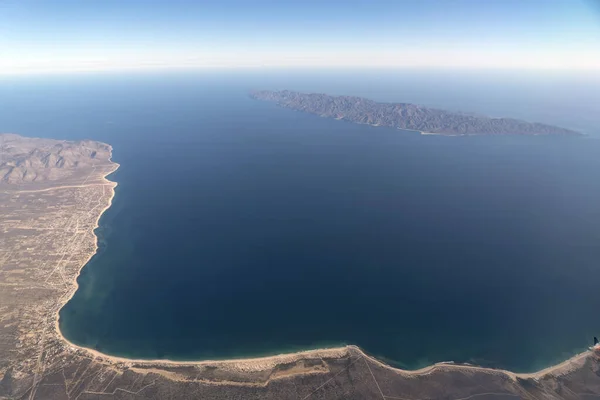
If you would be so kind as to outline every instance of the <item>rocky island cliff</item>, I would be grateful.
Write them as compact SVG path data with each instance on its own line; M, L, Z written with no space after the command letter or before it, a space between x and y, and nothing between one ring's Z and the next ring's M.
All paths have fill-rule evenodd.
M539 123L532 123L510 118L493 118L453 112L407 103L381 103L360 97L348 96L334 96L317 93L303 93L284 90L282 91L259 91L251 92L250 96L255 99L273 102L282 107L327 117L346 120L356 123L390 127L406 130L418 131L424 133L446 135L552 135L577 136L582 134L565 128Z

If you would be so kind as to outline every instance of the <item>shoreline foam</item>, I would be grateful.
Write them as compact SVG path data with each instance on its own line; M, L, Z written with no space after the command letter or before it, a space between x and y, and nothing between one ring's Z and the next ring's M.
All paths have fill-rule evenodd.
M537 379L550 374L565 374L583 365L587 358L595 355L600 357L600 344L591 349L577 354L564 361L537 371L528 373L517 373L503 369L498 369L467 364L454 363L454 361L440 362L415 370L408 370L397 368L385 363L366 353L356 345L349 345L338 347L308 350L261 357L215 360L181 361L165 359L134 359L125 357L109 355L93 349L73 343L66 338L62 333L59 326L59 312L72 298L79 288L77 280L81 272L98 250L98 237L95 233L103 214L111 207L118 182L106 178L119 169L120 164L112 161L112 146L110 146L110 156L108 160L114 167L102 177L103 184L110 185L111 194L107 204L98 215L92 232L95 237L94 249L80 268L78 273L73 280L73 289L65 300L60 303L55 315L55 332L71 351L83 351L96 359L100 359L112 363L124 364L134 366L158 367L163 366L219 366L244 372L263 371L281 364L294 362L303 359L328 358L341 358L347 356L352 356L352 350L356 352L358 356L367 359L381 367L395 372L402 375L419 375L428 374L436 370L470 370L491 373L502 373L513 379Z

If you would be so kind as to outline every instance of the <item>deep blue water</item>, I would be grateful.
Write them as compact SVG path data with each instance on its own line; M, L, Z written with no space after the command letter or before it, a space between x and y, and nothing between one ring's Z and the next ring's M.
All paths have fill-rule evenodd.
M600 331L600 178L600 117L600 80L580 77L453 74L446 72L389 74L348 72L298 73L271 73L119 76L115 75L5 79L0 82L0 131L67 139L90 138L111 143L120 169L111 177L119 183L112 207L101 218L101 250L82 271L79 291L61 312L60 327L69 340L112 354L141 358L198 359L252 356L347 343L359 345L367 351L397 365L413 368L437 361L456 360L528 371L562 360L586 347ZM522 118L582 129L593 136L586 138L503 137L434 137L325 119L249 99L245 93L251 88L285 88L367 96L376 99L414 102L450 109Z

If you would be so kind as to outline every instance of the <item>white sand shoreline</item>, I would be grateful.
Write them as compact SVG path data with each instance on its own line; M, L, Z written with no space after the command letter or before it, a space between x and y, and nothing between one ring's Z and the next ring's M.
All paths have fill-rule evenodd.
M600 344L592 350L584 351L562 362L532 373L515 373L507 370L490 368L464 364L456 364L452 361L440 362L415 370L406 370L393 367L363 352L358 346L350 345L339 347L316 349L262 357L219 360L180 361L165 359L135 359L110 355L82 346L73 343L63 336L59 326L59 312L72 298L79 287L77 280L81 271L98 251L98 237L94 234L96 238L94 249L85 260L73 282L73 289L57 309L55 317L55 332L68 348L74 351L82 351L88 354L93 358L131 366L140 365L151 367L170 366L220 366L226 369L249 372L262 371L273 368L281 364L290 363L303 359L340 358L353 355L353 351L359 356L369 360L375 364L403 375L419 375L428 374L435 370L445 370L462 369L505 374L513 379L538 379L549 374L560 374L567 373L577 367L581 367L587 358L593 356L600 356ZM103 175L104 184L109 185L112 192L107 204L97 216L93 232L99 227L99 222L105 211L109 209L112 204L118 182L107 180L107 176L113 173L121 166L117 163L111 161L113 147L110 147L111 155L108 160L115 166Z

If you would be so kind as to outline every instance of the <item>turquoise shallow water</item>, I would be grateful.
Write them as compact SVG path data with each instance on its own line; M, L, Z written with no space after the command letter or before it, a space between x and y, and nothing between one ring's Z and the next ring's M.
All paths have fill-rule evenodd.
M379 74L323 75L268 75L105 76L0 82L2 130L31 135L74 139L87 137L111 143L120 169L110 177L119 183L113 205L100 220L100 251L82 271L79 291L60 313L61 330L71 341L109 353L139 358L200 359L252 356L351 343L396 365L413 368L437 361L454 360L528 371L559 361L585 348L600 331L600 321L595 316L600 300L597 284L600 278L600 142L593 138L444 138L350 124L286 110L247 98L249 88L285 88L365 95L378 99L416 102L435 106L526 118L596 132L595 109L588 102L597 93L574 78L561 82L508 77L456 77L450 82L444 74L388 76L389 85ZM512 104L509 97L511 84L523 92ZM560 86L562 95L548 100L547 93Z

